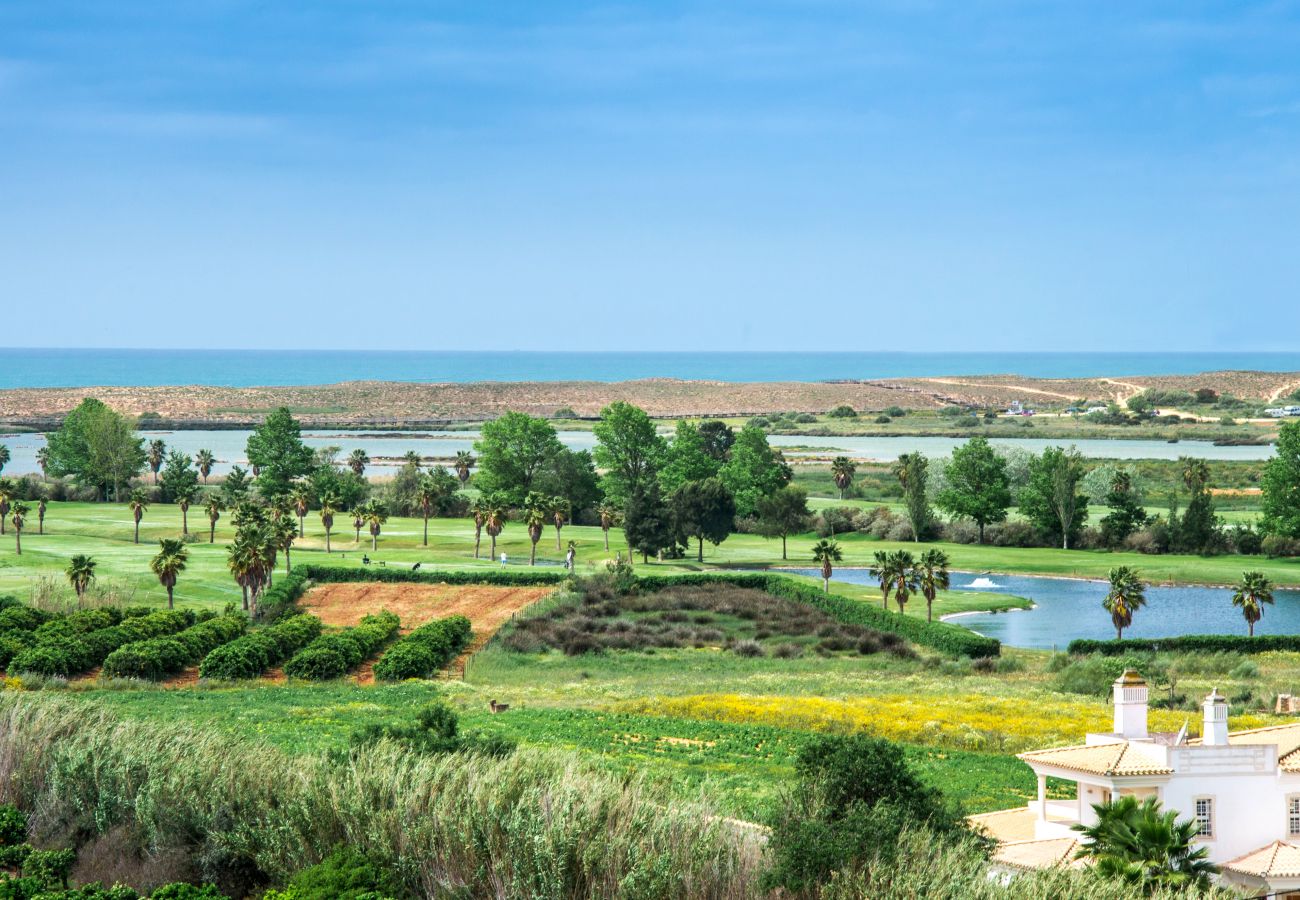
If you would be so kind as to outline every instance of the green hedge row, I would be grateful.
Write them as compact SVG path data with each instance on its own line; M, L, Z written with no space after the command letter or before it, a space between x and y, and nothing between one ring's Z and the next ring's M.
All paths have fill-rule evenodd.
M396 681L414 678L428 678L452 661L469 643L471 636L471 623L465 616L456 615L430 622L414 630L391 647L375 665L374 672L377 679L385 681Z
M318 681L341 678L372 655L398 631L399 618L385 609L379 613L363 617L358 626L324 634L318 637L292 657L284 667L285 674L290 677Z
M316 616L297 614L281 619L273 624L215 648L203 660L200 666L200 677L228 680L257 678L269 668L280 663L320 635L322 623Z
M169 637L154 638L124 645L113 651L104 661L103 674L110 677L127 677L158 680L177 674L187 666L197 663L214 649L244 635L248 622L244 615L237 613L207 620Z
M895 633L914 643L930 647L950 655L977 658L999 656L1001 642L948 623L932 622L883 610L864 602L826 593L814 586L802 583L784 575L764 573L727 573L723 574L652 575L637 578L638 589L654 591L672 586L724 583L758 590L813 606L839 621Z
M1251 654L1273 651L1300 651L1300 635L1260 635L1252 637L1243 635L1186 635L1166 638L1109 640L1076 639L1070 642L1067 649L1070 654L1096 654L1114 656L1135 652L1231 652Z
M306 564L293 567L294 574L315 582L329 583L356 582L447 584L456 585L473 584L511 586L528 586L560 584L568 575L562 571L531 571L488 569L474 569L459 571L430 570L426 571L412 571L408 568L382 567L349 567Z
M29 607L19 605L6 607L0 611L0 633L14 631L33 631L55 617L51 614Z
M258 603L258 618L264 621L272 622L287 614L291 614L297 601L306 590L307 578L301 571L304 567L295 567L291 573L281 578L263 592Z
M8 671L15 673L31 672L49 676L73 677L99 665L115 650L128 643L178 633L198 621L193 611L171 610L160 610L147 615L124 618L120 624L76 635L55 635L19 652L10 660Z

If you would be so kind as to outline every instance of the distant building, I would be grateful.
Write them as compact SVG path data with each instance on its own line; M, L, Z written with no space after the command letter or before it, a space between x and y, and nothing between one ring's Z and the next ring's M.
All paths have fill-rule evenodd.
M1114 684L1114 730L1110 733L1089 733L1083 745L1026 752L1018 756L1037 774L1037 799L1020 808L972 816L972 821L1000 842L994 860L1008 870L1084 864L1074 858L1082 836L1070 826L1096 822L1093 806L1124 796L1156 797L1164 808L1176 811L1180 819L1193 818L1211 860L1221 868L1221 880L1279 900L1300 900L1300 723L1229 733L1228 703L1216 690L1204 699L1202 736L1189 740L1185 734L1149 733L1147 726L1148 686L1138 673L1129 669ZM1074 799L1048 800L1045 789L1049 776L1076 784Z

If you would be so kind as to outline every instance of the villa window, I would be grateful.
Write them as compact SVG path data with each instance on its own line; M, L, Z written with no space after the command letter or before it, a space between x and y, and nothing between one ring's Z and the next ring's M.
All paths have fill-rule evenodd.
M1292 795L1287 798L1287 828L1288 836L1295 837L1300 836L1300 795Z
M1213 806L1214 802L1212 798L1202 797L1194 800L1194 817L1197 828L1196 836L1207 838L1214 838L1214 811Z

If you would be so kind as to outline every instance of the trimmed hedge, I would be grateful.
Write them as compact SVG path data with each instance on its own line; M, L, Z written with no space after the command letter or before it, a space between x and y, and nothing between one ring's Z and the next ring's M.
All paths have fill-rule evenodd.
M517 586L556 585L566 580L567 572L501 570L497 569L474 569L459 571L412 571L408 568L327 566L311 564L305 564L293 567L294 575L316 582L327 583L360 582L393 583L413 583L463 585L468 584Z
M241 613L214 618L195 625L173 636L139 641L124 645L111 653L104 661L103 675L113 677L129 677L158 680L171 676L196 663L214 649L242 636L246 632L247 620Z
M1135 652L1230 652L1251 654L1275 651L1300 651L1300 635L1260 635L1252 637L1241 635L1187 635L1163 638L1110 640L1076 639L1070 642L1067 649L1068 653L1077 655L1094 654L1114 656Z
M178 610L160 610L147 615L124 618L120 624L80 634L68 635L59 634L38 642L33 646L16 654L10 662L8 670L13 673L31 672L49 676L73 677L99 665L116 649L130 643L177 633L194 624L196 620L194 612Z
M341 678L372 655L398 631L399 618L385 609L379 613L363 617L358 626L321 635L293 656L284 667L285 674L290 677L317 681Z
M1000 641L944 622L932 622L883 610L867 603L832 594L782 575L762 573L657 575L637 577L638 590L655 591L675 585L699 585L722 583L764 591L770 594L813 606L841 622L860 625L897 634L914 643L930 647L950 655L976 658L1000 656Z
M257 618L270 622L274 622L293 610L295 604L305 591L307 586L307 578L301 571L302 567L295 567L292 571L263 592L258 602Z
M320 635L322 624L319 618L305 614L296 614L280 620L269 626L217 647L207 654L200 666L200 677L228 680L252 679L258 677L269 668L280 663Z
M428 678L452 661L469 643L471 636L471 623L466 617L458 615L430 622L414 630L391 647L375 665L374 672L377 680L396 681L414 678Z

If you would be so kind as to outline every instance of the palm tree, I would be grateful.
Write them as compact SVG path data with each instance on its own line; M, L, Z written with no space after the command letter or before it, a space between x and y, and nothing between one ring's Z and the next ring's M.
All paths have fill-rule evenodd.
M359 448L351 452L348 458L348 465L357 476L363 476L367 466L371 461L364 449Z
M225 503L219 494L215 492L209 492L205 498L205 510L209 520L210 528L210 544L215 542L215 529L222 512L225 508Z
M16 498L16 487L9 479L0 479L0 537L6 533L6 528L5 521L11 504Z
M406 452L403 456L406 464L414 466L416 470L419 470L423 461L423 458L418 451L411 450Z
M43 481L48 481L48 470L50 459L50 452L48 446L42 446L36 451L35 458L41 470Z
M491 540L491 548L490 559L496 559L496 544L497 538L502 532L507 519L507 511L499 500L490 500L485 513L485 528Z
M320 517L325 533L327 554L331 552L331 533L334 522L334 516L342 504L341 499L334 493L327 491L319 497Z
M183 541L175 538L162 538L160 542L160 552L151 560L150 567L168 593L168 609L174 608L174 590L179 574L185 570L188 559L188 552Z
M246 530L240 529L228 549L227 565L237 583L241 587L244 611L250 611L250 591L257 582L258 574L263 563L263 554L250 532L255 529Z
M930 549L921 554L916 570L920 589L927 602L927 620L932 622L932 605L939 591L947 591L950 587L949 557L942 550Z
M178 504L182 512L183 522L183 535L188 535L188 510L191 504L198 494L198 489L196 485L187 485L177 490L175 495Z
M216 461L213 452L207 449L199 449L195 455L195 460L197 469L203 479L204 484L207 484L209 476Z
M153 479L155 486L158 482L158 474L164 462L166 450L166 443L161 439L154 439L149 442L147 452L147 458L149 466L153 474Z
M140 522L146 509L148 508L150 501L143 491L137 489L132 491L127 504L133 516L135 532L134 539L134 543L139 544L139 532Z
M71 557L65 572L71 585L73 586L79 600L83 598L89 586L90 582L94 580L94 571L97 564L92 557L82 554L76 554Z
M11 458L10 451L7 445L0 444L0 472L2 472L4 467L8 464Z
M1084 836L1075 857L1094 859L1098 874L1113 880L1121 879L1137 886L1145 893L1207 889L1218 869L1209 859L1209 847L1198 841L1198 826L1194 818L1177 822L1175 810L1161 812L1158 800L1151 795L1141 800L1132 795L1125 795L1112 802L1093 805L1097 820L1091 825L1076 824L1071 827Z
M294 527L291 520L287 518L282 518L274 523L272 530L273 541L277 550L283 550L286 557L286 575L291 571L291 549L293 542L298 536L298 529Z
M612 505L608 504L602 504L597 511L600 518L600 523L604 536L604 548L607 553L609 550L609 532L611 527L616 523L619 513L618 509Z
M362 517L368 526L372 541L372 551L377 550L377 539L381 531L381 527L387 521L388 513L384 503L373 499L368 501L361 509Z
M1210 474L1208 464L1205 460L1191 457L1182 457L1182 478L1189 490L1196 491L1208 483Z
M831 472L834 482L839 490L839 499L844 500L844 492L852 485L856 469L855 465L848 457L840 456L833 459L831 465Z
M38 528L38 534L44 535L44 521L48 505L48 501L46 497L42 496L37 500Z
M1136 570L1128 566L1120 566L1111 569L1109 575L1110 589L1103 601L1103 608L1111 614L1112 622L1117 630L1117 640L1122 639L1122 630L1131 625L1134 612L1146 604L1145 589Z
M531 542L530 565L535 565L536 559L537 545L542 535L544 527L550 517L550 499L535 493L530 493L525 500L524 513L524 520Z
M306 483L298 482L291 487L288 498L299 520L298 534L300 538L305 536L305 517L308 513L312 497L310 488Z
M352 510L353 522L355 534L354 539L354 543L359 543L360 537L360 529L364 526L365 521L361 506L357 506Z
M475 459L470 451L458 451L455 458L454 467L463 490L467 486L471 475L471 470L475 463Z
M21 500L15 500L12 505L10 512L11 518L10 520L13 525L15 530L16 546L16 551L17 555L21 555L21 532L26 520L26 516L30 512L30 508L27 503Z
M901 616L904 612L904 608L911 594L919 591L919 575L914 557L910 552L900 550L891 554L892 560L893 594Z
M1249 635L1253 637L1254 626L1262 617L1262 604L1274 604L1273 585L1262 573L1255 571L1244 572L1236 588L1232 598L1233 605L1240 608L1248 625Z
M484 498L480 497L474 501L471 508L472 516L475 528L474 551L474 558L478 560L480 553L481 534L486 521L487 514L489 506Z
M824 591L829 593L829 582L833 573L833 564L842 561L842 552L838 543L833 540L821 539L812 547L814 561L821 563L821 570L824 583Z
M436 481L426 474L421 479L415 495L415 500L420 508L423 520L423 546L428 547L428 525L429 519L436 510L442 498L442 490Z
M882 596L882 606L887 612L888 608L888 601L894 585L894 570L895 560L892 554L886 551L875 551L874 556L874 564L869 570L869 575L878 581Z
M556 532L556 540L557 552L562 551L561 538L561 530L568 521L570 510L569 501L565 498L556 496L550 500L550 516Z

